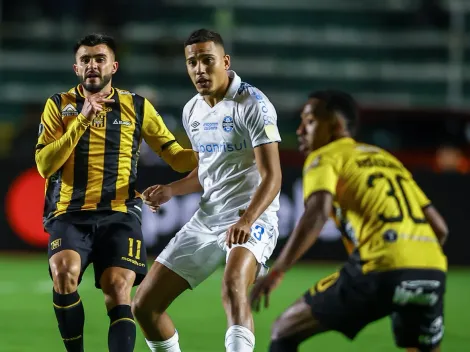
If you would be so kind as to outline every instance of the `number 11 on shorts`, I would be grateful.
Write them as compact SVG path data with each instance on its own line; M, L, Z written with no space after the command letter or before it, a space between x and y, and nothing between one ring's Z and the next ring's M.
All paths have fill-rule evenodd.
M134 258L133 250L134 252L134 240L133 238L129 238L129 249L128 256L132 258L133 256ZM135 259L139 260L140 258L141 244L141 240L136 240L136 245L137 247L135 253Z

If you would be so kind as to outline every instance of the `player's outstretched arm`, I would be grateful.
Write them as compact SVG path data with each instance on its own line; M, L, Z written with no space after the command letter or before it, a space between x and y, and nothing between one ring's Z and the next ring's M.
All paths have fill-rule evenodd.
M444 219L434 206L430 205L423 209L424 214L426 218L436 235L439 241L442 246L444 245L448 237L448 228L446 223Z
M283 249L280 255L273 265L272 269L268 275L257 280L250 294L250 302L254 311L259 311L261 303L262 297L266 298L264 305L267 309L269 305L269 298L270 294L279 284L285 272L296 263L299 258L314 244L328 218L332 206L333 196L329 191L316 191L310 195L306 202L305 210L300 220Z
M226 243L229 249L234 244L241 244L245 243L249 240L251 232L251 227L254 223L268 207L273 201L279 192L281 187L282 175L279 158L278 143L274 143L264 144L254 148L255 158L262 181L255 192L249 206L240 218L239 221L228 229L226 236Z
M281 187L282 177L279 154L279 147L278 143L267 143L254 148L254 152L257 165L262 180L253 197L250 204L241 218L251 226L268 207L273 201L279 192Z
M66 132L64 131L61 114L57 105L52 99L48 99L41 120L35 158L38 170L41 176L45 178L49 178L62 167L69 157L77 144L80 138L89 126L91 118L98 112L102 110L101 104L115 101L104 97L110 93L98 93L88 97L85 100L82 111L70 125Z
M155 185L148 188L143 192L144 203L148 205L153 212L154 212L163 204L167 202L174 196L183 195L202 191L203 189L199 181L198 176L198 168L196 168L186 177L180 180L174 182L167 185Z
M144 117L142 127L142 131L143 137L149 146L174 170L182 173L194 170L197 166L197 159L193 150L191 149L185 149L180 146L173 135L168 129L160 115L149 101L145 99L144 102Z
M198 174L198 167L196 167L189 175L182 179L168 184L168 186L171 190L173 196L180 196L192 193L199 192L203 191L203 187L201 185L199 181ZM195 156L198 154L193 152ZM198 160L197 156L194 157Z
M163 150L160 155L165 162L174 170L181 173L190 171L194 170L197 166L198 161L195 156L195 152L191 149L184 149L175 141L170 147Z
M298 224L290 236L280 255L273 266L273 271L282 273L285 272L296 263L315 242L328 219L332 208L333 197L332 194L326 191L318 191L311 194L306 203L305 210Z

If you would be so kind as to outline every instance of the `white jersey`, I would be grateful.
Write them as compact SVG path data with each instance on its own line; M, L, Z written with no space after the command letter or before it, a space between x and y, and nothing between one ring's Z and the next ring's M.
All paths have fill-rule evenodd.
M247 208L255 192L261 181L261 177L257 167L254 152L254 148L263 144L281 141L277 126L277 116L274 107L265 95L255 87L241 81L240 77L233 71L227 71L232 80L224 99L211 108L200 94L196 95L185 106L183 112L183 124L193 148L199 155L199 180L204 189L199 208L195 216L208 226L216 226L236 222L242 211ZM279 193L259 219L277 225L277 212L279 208Z

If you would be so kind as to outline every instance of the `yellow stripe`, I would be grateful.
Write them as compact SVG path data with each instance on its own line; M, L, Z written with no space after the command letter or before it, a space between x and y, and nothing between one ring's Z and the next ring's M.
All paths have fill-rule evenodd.
M64 339L63 337L63 341L65 342L77 340L83 337L81 336L83 335L79 335L79 336L71 338Z
M112 326L121 321L128 321L133 323L134 325L135 323L135 321L133 319L129 318L122 318L120 319L119 319L111 323L110 326Z
M59 200L55 214L55 216L59 215L65 212L70 203L71 198L73 190L74 176L74 171L75 149L63 166L62 169L61 182L62 180L60 195ZM62 94L61 110L65 108L66 105L71 104L76 108L76 99L75 95L69 94ZM63 126L67 126L75 120L77 116L66 116L62 118Z
M55 308L62 309L67 309L77 305L81 302L81 297L78 301L68 306L62 306L56 305L54 302L53 304Z
M136 126L136 121L132 95L119 95L121 110L120 121L128 121L132 124L128 126L124 125L121 126L118 171L119 169L116 185L116 198L111 202L112 206L112 210L126 212L127 208L125 205L125 200L129 198L129 180L131 172L132 150L134 139L134 133Z
M88 181L85 194L85 201L82 210L87 210L96 209L97 205L101 199L102 188L104 175L105 141L106 143L106 118L104 118L104 126L100 127L90 126L89 152L88 170Z

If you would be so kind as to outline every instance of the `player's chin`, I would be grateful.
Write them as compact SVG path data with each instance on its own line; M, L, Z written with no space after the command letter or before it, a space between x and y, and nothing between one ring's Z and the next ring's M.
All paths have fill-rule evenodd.
M197 90L199 94L203 96L207 96L211 95L212 91L211 89L207 88L199 88L198 86Z
M103 84L100 82L95 83L95 82L92 83L84 81L82 85L88 92L93 93L97 93L101 91L103 87Z

